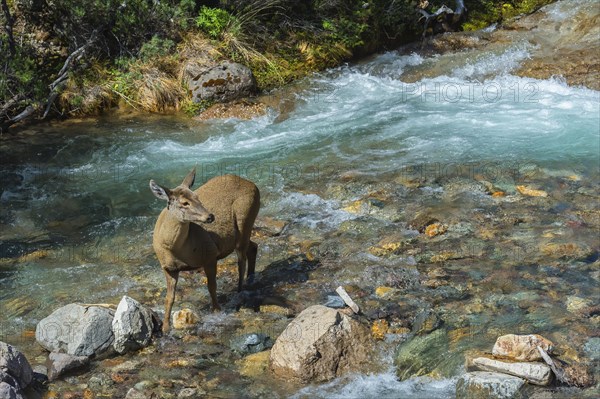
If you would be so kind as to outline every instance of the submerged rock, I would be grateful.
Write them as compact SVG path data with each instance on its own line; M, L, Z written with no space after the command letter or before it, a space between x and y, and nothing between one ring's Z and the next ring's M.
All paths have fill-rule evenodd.
M199 320L199 317L193 310L186 308L176 311L173 315L173 328L178 330L183 329L190 329L196 326Z
M430 237L434 237L445 233L448 229L448 227L441 223L437 222L431 224L427 226L426 227L424 231L425 234Z
M509 399L517 397L518 393L525 383L524 379L504 374L492 372L480 371L482 372L472 372L464 374L458 379L456 387L456 399Z
M483 357L473 359L473 364L480 369L486 371L503 373L522 378L533 384L540 385L549 385L552 379L552 371L548 365L540 363L527 363L521 362L513 363L509 363Z
M270 360L270 367L276 375L286 378L290 378L306 382L311 381L323 381L331 379L359 366L367 364L372 357L371 347L372 341L368 329L339 311L320 305L315 305L304 310L291 322L277 339L271 351Z
M39 344L50 352L63 352L76 356L91 356L99 354L110 348L114 340L112 329L112 323L114 311L103 307L93 306L86 306L75 304L70 304L56 310L50 315L39 322L36 328L36 339Z
M264 351L264 350L273 347L273 342L270 337L264 334L260 333L253 333L249 334L246 334L236 337L231 340L231 349L241 354L251 354Z
M428 335L424 336L417 336L399 346L394 359L394 363L396 367L396 373L400 380L405 380L411 377L427 375L433 372L446 360L445 357L448 353L449 347L448 335L444 329L439 329ZM443 352L444 356L440 356Z
M21 398L21 391L27 387L33 380L33 371L28 361L22 353L13 346L0 341L0 398Z
M542 360L542 358L537 348L538 345L547 352L551 352L554 345L552 342L541 336L536 334L524 335L507 334L498 338L491 353L496 356L504 356L515 360L528 362Z
M269 365L270 351L261 351L263 352L254 353L247 356L238 362L237 362L240 367L240 374L246 377L255 378L264 374L268 369Z
M342 298L340 296L336 295L327 295L327 300L324 306L336 309L340 309L345 307L346 305Z
M127 296L123 296L116 310L112 323L112 329L114 336L114 340L113 347L117 352L122 354L130 350L136 350L148 346L151 340L153 331L158 330L155 320L157 320L152 311L142 305L137 301Z
M539 190L528 187L523 185L518 185L520 186L516 186L516 190L521 194L526 196L537 197L547 197L548 193L542 190Z

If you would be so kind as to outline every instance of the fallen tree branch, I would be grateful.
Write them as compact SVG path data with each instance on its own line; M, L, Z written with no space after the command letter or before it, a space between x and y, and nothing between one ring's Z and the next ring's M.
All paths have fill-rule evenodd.
M13 124L17 123L27 118L35 113L39 108L39 104L35 103L37 104L29 105L23 111L16 116L12 118L9 120L10 124L9 126Z
M2 116L6 115L8 111L18 103L26 98L25 95L20 93L21 94L17 94L10 99L4 104L2 106L0 109L0 116Z

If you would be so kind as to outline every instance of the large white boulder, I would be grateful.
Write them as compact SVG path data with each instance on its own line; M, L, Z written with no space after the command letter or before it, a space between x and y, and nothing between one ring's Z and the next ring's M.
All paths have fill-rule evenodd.
M271 351L270 360L270 368L277 376L303 381L324 381L334 378L359 365L365 365L372 356L371 349L371 338L368 329L337 310L320 305L315 305L304 310L291 322L277 339Z
M112 323L112 331L115 336L113 346L116 351L121 354L131 350L136 350L148 346L151 340L153 331L155 328L153 313L150 309L144 306L134 299L127 296L123 296L116 310Z
M56 310L50 315L39 322L36 328L36 339L39 344L50 352L62 352L76 356L89 356L97 355L110 348L114 340L112 329L112 322L114 311L104 307L94 306L85 306L77 304L70 304Z

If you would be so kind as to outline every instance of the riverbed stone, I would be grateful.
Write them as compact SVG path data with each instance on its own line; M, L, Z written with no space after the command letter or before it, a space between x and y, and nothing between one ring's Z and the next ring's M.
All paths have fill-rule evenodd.
M529 362L543 360L537 348L538 345L547 352L551 353L554 346L552 342L538 334L522 335L508 334L498 338L492 350L492 354L496 356L502 356L519 361Z
M94 306L85 306L77 304L70 304L56 310L50 315L39 322L36 328L36 340L44 348L52 352L64 352L76 356L91 356L100 354L110 348L114 340L112 329L113 310L104 307Z
M134 299L127 296L123 296L116 310L112 323L112 329L114 336L114 340L113 347L118 353L122 354L130 350L136 350L148 346L152 338L152 334L155 329L155 317L150 309L142 305Z
M146 394L134 388L131 388L127 393L125 397L125 399L147 399L148 397Z
M192 310L188 308L185 308L178 311L174 312L173 317L173 328L177 330L187 329L191 329L195 327L200 319L198 315Z
M434 374L437 375L443 375L447 374L447 370L443 370L444 363L448 360L451 364L451 359L446 357L454 356L449 353L449 341L447 333L444 329L438 329L427 335L423 336L416 336L399 346L394 357L394 364L396 367L396 373L400 380L405 380L412 377ZM442 352L446 356L439 356ZM457 358L459 364L461 360Z
M544 386L550 384L553 375L550 367L542 363L523 362L509 363L483 357L480 357L473 359L473 364L481 370L486 371L503 373L522 378L533 384Z
M278 376L306 382L313 381L317 382L331 379L357 367L367 366L372 358L372 340L369 329L337 310L320 305L315 305L304 310L291 322L277 339L271 351L270 358L270 368Z
M51 352L48 358L48 377L50 381L55 380L65 373L87 366L89 363L89 358L85 356L75 356L63 353Z
M583 349L584 353L589 357L589 359L595 362L600 362L600 337L592 337L584 343Z
M33 371L28 361L22 353L13 346L0 341L0 381L14 388L14 392L17 394L31 383L33 378ZM5 391L9 393L13 391L5 387Z
M548 193L542 190L534 189L530 187L523 185L518 185L517 187L516 185L516 190L521 194L525 196L538 197L547 197Z
M270 337L264 334L260 333L252 333L248 334L244 334L233 338L230 343L231 348L236 352L242 354L250 354L260 352L273 346L273 342Z
M456 399L510 399L518 397L519 392L526 382L523 379L505 374L483 371L466 373L458 379L456 386Z
M24 398L15 387L7 383L2 381L1 383L0 381L0 398L5 399L24 399Z
M227 102L242 97L248 97L256 91L256 82L251 70L247 67L241 64L228 61L223 61L217 65L202 71L197 75L187 79L188 88L192 95L193 101L198 103L202 101L210 101Z
M266 350L261 352L251 354L245 357L236 363L239 365L241 375L246 377L255 378L266 373L269 367L270 351Z

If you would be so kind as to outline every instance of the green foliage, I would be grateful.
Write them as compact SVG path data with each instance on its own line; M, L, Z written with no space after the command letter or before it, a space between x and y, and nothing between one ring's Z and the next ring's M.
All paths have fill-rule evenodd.
M155 35L151 40L143 44L139 52L139 57L144 61L148 61L154 58L158 57L165 56L172 52L175 47L174 41L167 39L162 39Z
M480 1L470 0L466 0L465 4L469 12L467 21L462 25L462 29L466 31L478 30L494 23L499 23L521 14L525 14L533 12L543 6L552 2L554 0L522 0L504 1L486 0Z
M207 100L203 100L199 102L194 102L189 99L183 102L181 109L184 113L190 116L194 116L199 114L214 104L214 102Z
M352 49L364 45L363 34L369 28L369 24L354 21L344 17L334 20L323 20L323 29L329 32L328 38L333 42L340 43L346 47Z
M212 39L219 39L227 27L232 21L233 17L224 9L205 7L207 6L202 6L196 21L197 26L203 31L208 34Z

